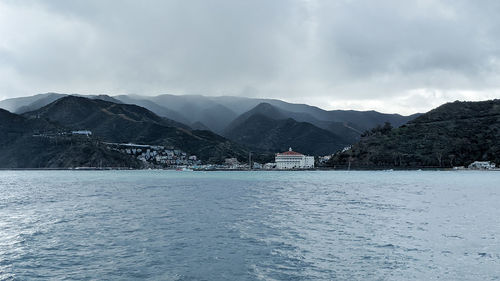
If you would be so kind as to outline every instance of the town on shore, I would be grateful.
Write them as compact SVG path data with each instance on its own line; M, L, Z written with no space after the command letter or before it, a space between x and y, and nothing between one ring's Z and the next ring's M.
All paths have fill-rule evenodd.
M292 104L277 100L228 97L211 98L200 96L193 97L162 95L156 97L106 96L81 96L50 93L29 97L0 101L0 115L0 168L9 169L40 168L59 169L177 169L200 170L299 170L322 169L347 170L378 170L455 169L497 170L495 163L500 163L500 100L448 103L426 113L406 116L373 112L327 110L300 104Z
M159 145L151 145L128 143L111 143L105 142L106 148L112 150L128 155L135 158L143 163L143 169L168 169L182 171L237 171L260 170L315 170L329 168L325 165L336 155L330 155L317 157L305 155L290 148L286 151L275 154L274 162L261 163L252 160L252 154L249 154L248 161L244 162L239 161L234 157L224 159L224 163L218 164L205 164L195 155L191 155L179 149L172 149ZM456 166L451 169L446 167L446 170L481 170L500 171L492 161L475 161L467 166ZM91 130L78 130L69 132L64 134L89 138L93 135ZM78 167L72 168L78 170L96 170L119 169L127 169L123 167L100 167ZM51 137L50 135L38 134L33 137ZM336 153L342 153L352 148L347 147ZM350 167L340 167L341 170L350 170Z

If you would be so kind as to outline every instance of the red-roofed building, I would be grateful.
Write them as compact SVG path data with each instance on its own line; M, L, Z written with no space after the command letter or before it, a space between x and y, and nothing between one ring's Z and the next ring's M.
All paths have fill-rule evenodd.
M314 156L307 156L297 152L293 151L291 147L288 151L281 153L277 153L275 159L277 169L303 169L314 168Z

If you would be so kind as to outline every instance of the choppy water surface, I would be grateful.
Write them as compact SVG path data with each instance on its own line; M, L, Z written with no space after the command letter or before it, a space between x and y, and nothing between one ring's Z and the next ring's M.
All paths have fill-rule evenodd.
M125 279L176 280L494 280L500 279L500 172L207 172L121 171L1 171L0 176L0 280L46 280L50 279L107 280Z

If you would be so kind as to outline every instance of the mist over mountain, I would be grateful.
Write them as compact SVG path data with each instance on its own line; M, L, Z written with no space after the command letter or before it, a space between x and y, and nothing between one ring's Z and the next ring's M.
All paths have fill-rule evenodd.
M191 124L191 121L180 113L174 110L160 105L150 100L144 98L140 96L132 95L121 95L114 97L118 100L126 104L134 104L146 108L156 114L160 116L165 117L172 120L176 120L178 122L183 123L187 125Z
M294 104L274 99L249 98L243 97L224 96L214 97L195 95L175 96L177 95L161 95L154 97L142 97L145 99L149 99L162 106L190 116L187 116L191 123L198 121L204 123L207 127L216 132L221 133L224 128L238 116L248 111L262 103L267 103L285 112L288 117L300 122L309 122L321 128L337 133L338 127L338 123L344 123L346 128L350 130L354 130L359 135L363 131L388 122L395 126L399 126L414 118L420 114L405 116L397 114L386 114L373 111L362 111L340 110L327 111L316 107L303 104ZM218 119L211 116L215 112Z
M51 93L47 93L45 94L38 94L33 96L14 98L4 100L0 101L0 107L13 113L21 114L27 112L31 111L36 110L53 102L63 97L68 96L67 94ZM107 95L79 95L75 94L72 96L81 96L92 99L98 99L116 103L121 103L123 102Z
M262 99L226 96L214 97L195 95L180 96L172 95L161 95L154 97L142 97L153 101L164 108L168 108L185 116L182 120L189 120L189 125L198 124L217 133L227 136L227 132L231 130L240 120L244 120L248 114L252 114L251 110L261 104L267 104L273 107L273 111L266 115L272 119L292 119L298 122L305 122L327 131L336 136L336 139L343 139L332 146L328 146L328 148L336 147L340 144L351 144L356 142L364 131L388 122L396 126L400 126L419 115L405 116L394 114L385 114L373 111L362 112L358 111L347 111L343 110L327 111L316 107L303 104L293 104L273 99ZM335 153L334 149L327 154Z
M268 103L260 103L253 108L246 112L242 114L232 121L226 128L224 134L227 134L236 127L240 126L249 118L254 115L260 115L272 119L278 120L283 119L287 119L286 115L283 111L272 105Z
M134 104L144 107L158 115L184 124L190 127L202 128L198 125L203 124L203 127L220 134L226 130L228 125L241 115L262 103L267 103L279 109L287 118L291 118L299 122L307 122L336 134L348 136L353 142L358 140L362 132L387 122L397 127L420 115L403 116L398 114L387 114L374 111L333 110L329 111L303 104L294 104L274 99L266 99L224 96L214 97L198 95L163 95L155 96L121 95L112 97L102 96L88 96L92 98L96 98L111 101L118 103ZM31 97L11 99L0 101L0 108L4 108L12 112L23 113L30 110L35 110L50 103L64 95L58 94L42 94Z
M119 104L96 99L90 99L73 96L67 96L35 111L29 112L23 115L29 118L42 118L73 130L90 130L101 139L106 142L123 143L134 142L132 143L160 145L180 149L208 161L221 161L226 157L246 158L247 153L243 147L209 131L191 130L183 124L161 117L146 109L137 105Z
M230 124L224 132L224 136L234 141L255 149L269 152L284 151L291 147L300 152L312 155L328 155L348 145L350 142L343 137L326 130L317 127L310 123L304 122L299 122L289 117L281 110L267 103L261 103L249 111L241 115Z
M176 112L178 112L191 124L198 122L203 123L206 127L215 132L218 133L222 132L225 128L238 114L231 109L220 103L213 101L211 98L199 95L187 95L183 96L169 95L160 95L153 97L143 97L144 99L148 99L165 108L168 108Z
M398 127L415 117L380 113L373 111L362 112L337 110L329 111L303 104L293 104L273 99L263 99L223 96L215 97L196 95L179 96L175 95L144 96L134 95L121 95L112 97L105 95L82 96L48 93L27 97L0 101L0 105L14 112L23 113L26 118L47 120L62 127L73 130L90 130L103 141L118 143L129 142L162 145L180 148L185 151L197 155L202 159L216 162L228 157L246 158L246 147L257 153L272 154L292 147L298 151L313 155L328 155L358 141L362 132L388 122ZM230 138L231 142L220 135ZM267 155L262 159L270 159Z
M65 94L51 93L47 93L43 94L39 94L31 96L24 97L12 98L0 101L0 107L13 113L22 113L38 109L62 97L66 96Z

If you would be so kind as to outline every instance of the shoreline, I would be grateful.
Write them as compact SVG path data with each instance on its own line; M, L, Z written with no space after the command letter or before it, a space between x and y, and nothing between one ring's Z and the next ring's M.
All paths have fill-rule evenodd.
M104 168L88 167L79 167L75 168L0 168L0 171L168 171L191 172L243 172L241 171L250 172L286 172L317 171L389 171L461 171L500 171L500 168L490 169L464 169L442 168L411 168L407 169L391 168L377 168L355 169L343 169L325 168L303 169L229 169L231 168L223 169L196 169L196 168L185 170L179 170L179 168L161 168L155 169L149 168L145 169L141 169L118 167L108 167Z

